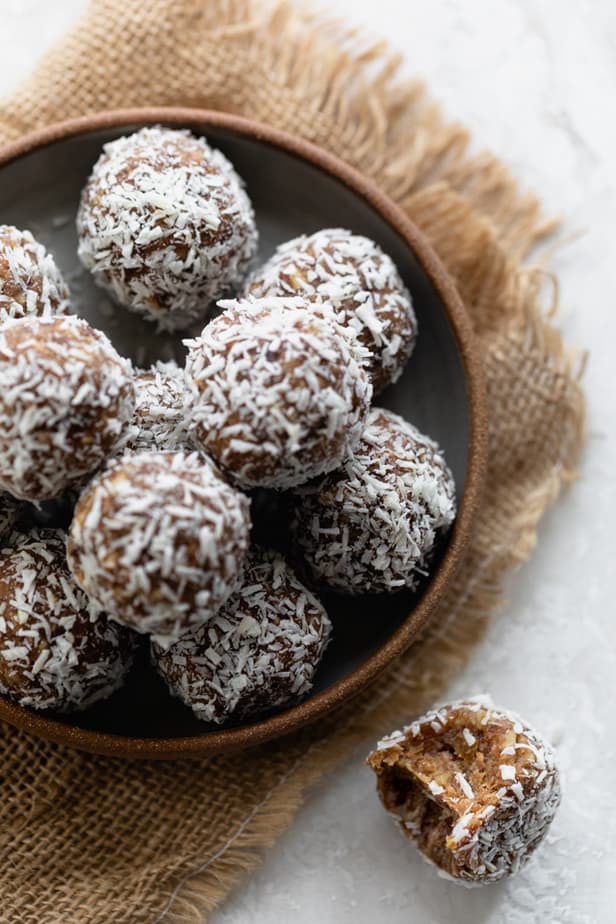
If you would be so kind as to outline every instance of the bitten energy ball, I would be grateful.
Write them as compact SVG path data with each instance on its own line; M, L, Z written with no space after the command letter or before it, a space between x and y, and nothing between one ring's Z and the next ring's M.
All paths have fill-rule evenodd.
M311 304L321 300L332 306L341 325L352 329L369 352L368 368L375 394L399 378L414 348L417 332L417 324L410 295L403 283L393 261L371 240L342 229L323 229L309 236L299 237L280 246L270 260L251 277L247 286L247 293L256 297L271 296L302 296Z
M330 312L314 313L300 300L272 299L220 302L225 312L206 327L199 339L187 342L190 349L186 369L189 386L190 433L196 443L209 453L241 486L287 488L337 467L360 438L373 392L362 364L366 352L353 335L348 335L334 320Z
M384 409L372 408L360 441L340 468L296 490L292 504L292 536L313 577L336 591L351 594L393 592L405 587L414 588L424 573L436 540L453 522L456 510L453 478L437 445L400 417Z
M121 686L132 662L134 646L131 634L96 611L86 596L74 583L66 563L65 536L61 531L42 529L26 534L13 534L10 545L0 549L0 690L22 706L65 711L82 709L110 695Z
M154 663L174 694L190 707L199 719L219 724L231 719L240 719L294 702L310 691L315 672L329 639L330 621L322 605L302 584L280 555L253 547L248 555L241 585L217 614L194 635L186 636L166 651L153 645Z
M135 376L136 407L131 434L126 446L126 450L135 451L175 450L186 448L189 442L186 429L185 412L185 396L186 392L184 371L174 362L158 362L149 369L138 371Z
M0 330L0 487L19 498L32 501L52 499L96 470L124 439L134 411L134 390L131 364L119 356L106 336L76 317L25 318L7 323Z
M181 329L206 316L211 303L240 282L256 250L257 235L252 206L238 175L222 153L188 132L155 127L145 129L107 144L84 190L77 221L80 260L92 272L96 282L112 292L121 304L156 322L161 329Z
M29 231L22 231L12 226L0 225L0 325L7 321L32 316L66 315L69 311L69 290L53 258L41 244L37 242Z
M435 863L443 874L467 885L479 885L495 882L520 870L544 837L560 802L560 784L552 750L540 736L515 715L493 707L489 699L482 698L447 705L425 715L401 731L384 738L367 760L377 776L377 788L384 806L400 824L402 832L414 842L425 858Z
M195 453L159 452L127 455L108 466L80 496L69 532L68 553L70 568L78 584L115 620L142 633L150 633L165 646L210 619L235 589L249 542L249 500L229 486L209 461Z

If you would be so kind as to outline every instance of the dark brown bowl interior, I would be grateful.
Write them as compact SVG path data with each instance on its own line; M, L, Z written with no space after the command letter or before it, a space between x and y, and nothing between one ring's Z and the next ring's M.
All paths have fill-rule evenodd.
M199 722L184 706L169 697L143 657L122 692L80 714L68 716L38 714L0 697L0 718L38 735L93 752L130 757L171 758L214 754L260 743L310 723L363 690L388 664L408 647L435 609L461 563L476 514L486 455L486 429L481 371L470 325L456 290L425 238L392 202L350 167L315 146L271 128L233 116L199 110L157 109L105 113L57 125L28 136L0 152L0 222L29 228L52 249L71 284L77 311L109 334L120 351L142 363L181 352L178 338L154 334L146 321L120 311L112 321L103 295L78 268L74 218L81 189L103 143L146 124L166 123L202 133L229 156L247 185L256 210L261 236L260 256L266 258L280 241L321 227L341 226L372 237L393 257L413 294L420 330L417 349L402 379L380 397L378 402L402 414L439 441L454 473L460 504L455 528L441 550L433 574L417 593L357 599L328 596L327 605L334 622L334 638L318 673L313 694L299 705L240 726L219 729Z

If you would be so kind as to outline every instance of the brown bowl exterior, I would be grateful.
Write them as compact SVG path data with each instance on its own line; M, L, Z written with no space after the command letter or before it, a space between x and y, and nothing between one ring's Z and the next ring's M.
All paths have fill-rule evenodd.
M27 135L0 150L0 168L29 153L57 142L100 130L161 123L177 127L197 126L200 130L223 129L280 150L305 161L344 185L350 192L364 201L393 229L411 251L443 305L457 344L465 378L470 418L467 473L456 522L446 550L417 605L380 648L348 674L323 691L282 712L247 725L185 737L165 738L141 738L103 733L66 724L17 705L0 695L0 719L42 738L94 753L125 758L160 759L199 758L257 745L292 732L319 719L363 691L389 665L406 650L430 619L462 564L478 510L487 457L487 418L481 363L471 324L454 284L423 234L386 195L349 165L311 143L264 124L221 112L174 107L109 111L55 124Z

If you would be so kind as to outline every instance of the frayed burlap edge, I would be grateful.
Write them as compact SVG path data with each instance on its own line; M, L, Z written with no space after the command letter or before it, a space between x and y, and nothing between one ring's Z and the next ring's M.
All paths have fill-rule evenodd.
M471 153L468 131L458 125L447 125L420 84L396 82L396 59L383 45L365 46L361 36L339 23L296 11L284 4L269 11L250 3L147 0L136 13L123 15L117 0L101 0L10 100L0 107L0 133L6 140L47 122L105 108L151 104L177 104L216 107L268 121L327 147L372 178L402 206L427 235L455 279L473 321L483 353L488 384L491 450L485 498L468 562L424 639L361 698L326 720L319 729L238 760L238 765L266 758L271 749L288 746L292 762L210 856L181 856L151 888L153 893L131 920L193 924L218 905L238 880L257 865L264 851L288 825L311 784L354 752L361 743L420 710L439 696L471 655L490 615L501 601L504 576L531 554L541 516L574 477L584 429L584 406L579 386L580 358L566 348L541 303L547 269L526 267L522 262L555 231L556 222L543 220L537 199L521 193L506 168L492 155ZM87 82L75 93L75 82L66 78L67 60L74 74L87 74L89 65L113 40L114 60L122 61L140 29L160 37L159 58L146 87L108 77L107 83ZM533 390L533 407L542 421L540 451L514 416L527 388ZM540 414L550 402L559 410L558 418L547 422ZM518 427L512 435L502 420L504 412L512 415ZM165 54L174 46L177 53L170 68ZM534 462L524 470L526 449ZM234 51L221 65L223 49ZM103 920L85 913L78 920Z

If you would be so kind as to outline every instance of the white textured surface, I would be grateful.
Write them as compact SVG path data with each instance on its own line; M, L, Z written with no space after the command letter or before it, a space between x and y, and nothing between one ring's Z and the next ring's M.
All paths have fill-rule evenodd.
M450 690L451 697L485 690L553 736L565 775L565 799L549 840L537 861L513 883L467 892L438 879L403 840L377 804L370 772L361 765L362 754L325 781L308 798L293 827L268 854L261 870L213 917L214 924L243 924L247 921L288 924L383 922L389 924L608 924L613 921L616 884L612 867L616 847L614 678L616 674L615 596L616 448L614 421L614 223L616 207L614 94L616 90L616 14L613 0L581 0L576 4L553 0L438 0L430 4L414 0L335 0L335 10L369 26L375 34L389 36L405 54L407 71L425 77L450 114L468 123L479 145L491 147L510 163L524 184L541 192L548 211L563 213L569 231L585 235L560 251L555 267L562 283L560 323L569 340L591 349L585 383L590 405L590 435L582 479L544 520L535 556L509 584L509 604L496 618L467 671ZM0 92L8 89L86 5L82 0L0 0Z

